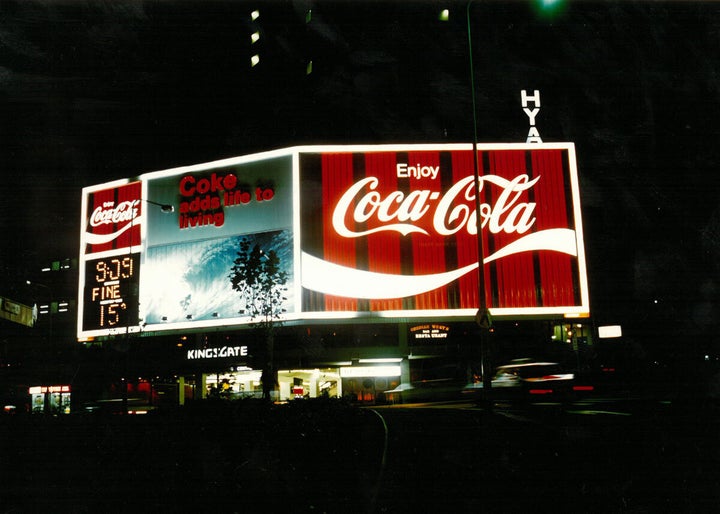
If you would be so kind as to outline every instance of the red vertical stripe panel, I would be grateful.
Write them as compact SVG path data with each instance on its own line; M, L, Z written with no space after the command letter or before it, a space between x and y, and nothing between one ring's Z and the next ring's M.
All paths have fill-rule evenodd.
M374 272L397 275L401 273L400 233L393 231L382 231L368 236L368 270ZM376 190L384 200L390 194L398 190L395 153L386 152L380 153L369 153L365 155L365 164L366 176L377 177L379 186ZM396 310L402 309L402 299L397 299L370 300L370 311ZM365 227L369 230L380 226L377 217L373 216Z
M333 208L349 185L353 183L352 153L322 154L323 214L324 223L323 229L324 259L330 262L354 268L356 264L356 244L354 239L337 237L331 224ZM325 309L329 311L357 311L357 300L338 296L326 295L325 300ZM354 222L350 213L345 221L348 227L354 227Z
M496 261L498 301L497 307L506 308L531 307L536 305L535 283L534 278L532 253L524 252L505 257ZM499 176L511 181L520 175L527 173L524 150L515 151L490 152L490 169L488 173ZM504 228L492 236L495 244L495 251L503 248L523 235L516 232L506 233L504 224L512 209L498 217L498 221ZM493 194L492 200L496 213L498 200L502 192L502 188L485 183L484 187L491 187ZM529 202L529 195L527 191L521 193L513 205ZM516 193L510 193L514 197ZM489 225L486 230L490 229Z
M428 213L419 220L412 223L427 232L427 234L415 233L410 236L412 241L413 267L415 276L445 272L445 239L437 235L433 226L432 208ZM431 291L415 296L415 305L417 309L442 309L447 308L447 285ZM431 175L424 177L409 177L412 192L427 191L431 194L437 193L438 197L442 196L441 185L441 179L439 173L434 179ZM439 168L440 164L439 152L409 152L407 165L418 168L427 167Z
M561 227L568 227L568 221L565 191L566 186L563 171L563 152L558 150L533 151L532 158L533 166L536 174L540 174L542 178L535 187L538 204L537 231ZM565 306L574 304L574 291L572 263L575 257L562 253L546 251L539 254L541 283L543 294L543 306Z

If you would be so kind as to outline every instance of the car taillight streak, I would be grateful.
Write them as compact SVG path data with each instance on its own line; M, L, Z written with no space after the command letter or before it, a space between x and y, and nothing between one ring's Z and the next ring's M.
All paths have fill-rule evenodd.
M537 395L552 394L554 390L550 389L530 389L529 392L531 394Z

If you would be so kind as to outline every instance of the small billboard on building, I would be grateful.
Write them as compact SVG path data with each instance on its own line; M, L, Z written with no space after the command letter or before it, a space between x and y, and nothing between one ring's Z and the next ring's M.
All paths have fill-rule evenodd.
M0 318L4 319L23 325L30 327L34 326L37 316L36 309L13 300L0 296Z

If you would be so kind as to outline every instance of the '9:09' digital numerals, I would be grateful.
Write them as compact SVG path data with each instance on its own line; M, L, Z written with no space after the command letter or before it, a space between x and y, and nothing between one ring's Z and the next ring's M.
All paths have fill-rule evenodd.
M108 260L110 261L101 260L97 262L95 267L97 273L95 277L97 283L104 283L110 281L116 281L120 279L126 279L133 276L133 261L131 257L126 257L122 258L115 258Z
M121 280L126 280L132 278L134 273L134 265L132 257L124 257L98 261L95 265L95 283L99 284L91 289L91 301L100 303L99 322L100 327L111 327L117 325L120 321L120 313L128 308L123 298L121 288Z

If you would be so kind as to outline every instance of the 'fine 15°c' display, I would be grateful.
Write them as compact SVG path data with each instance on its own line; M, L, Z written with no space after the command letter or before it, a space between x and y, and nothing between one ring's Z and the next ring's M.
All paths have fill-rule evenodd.
M120 329L138 324L138 314L139 254L132 254L105 258L86 262L85 271L83 330Z

